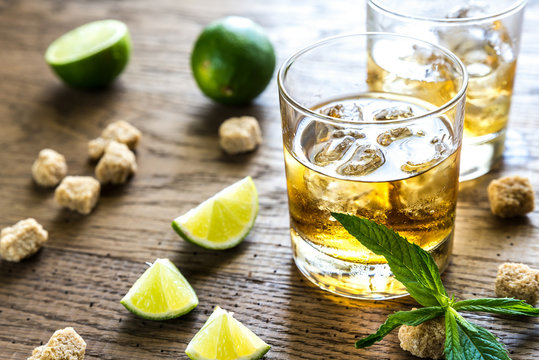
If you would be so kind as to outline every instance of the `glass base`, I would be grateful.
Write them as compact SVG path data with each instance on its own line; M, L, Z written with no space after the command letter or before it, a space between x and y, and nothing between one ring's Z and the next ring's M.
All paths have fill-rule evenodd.
M506 130L504 129L496 133L472 138L464 138L463 143L460 161L460 182L477 178L489 172L497 162L503 156L504 145L506 134Z
M396 298L408 295L407 291L401 283L394 278L387 264L365 264L350 262L334 258L319 251L299 235L295 230L291 228L291 235L294 259L297 266L304 276L319 287L336 294L352 298L368 300L380 300ZM448 265L453 243L453 230L438 246L430 251L442 273Z

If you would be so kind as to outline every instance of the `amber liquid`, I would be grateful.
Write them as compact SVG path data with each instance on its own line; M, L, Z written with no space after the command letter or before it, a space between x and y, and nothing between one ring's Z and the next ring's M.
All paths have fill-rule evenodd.
M306 119L299 126L292 150L285 148L285 160L292 235L300 237L319 251L336 259L363 264L384 264L384 259L365 248L331 216L330 212L342 212L367 218L390 227L426 250L432 250L451 237L454 221L457 196L459 148L450 144L453 134L444 118L426 118L422 123L408 126L381 122L380 126L362 127L360 121L356 127L343 129L325 125ZM429 109L408 98L374 94L363 94L357 97L342 99L321 105L317 110L326 109L337 104L361 104L364 116L370 116L368 109L381 109L389 107L413 108L416 115ZM360 153L373 148L375 152Z
M500 20L490 24L469 29L455 29L439 34L439 43L449 49L462 60L467 69L469 75L464 126L464 137L469 138L493 134L505 129L507 125L516 68L516 59L511 38ZM398 63L386 64L383 56L376 57L376 47L369 54L368 66L369 76L369 90L374 91L387 91L395 93L403 93L418 97L440 106L449 101L458 90L453 82L443 80L451 75L451 65L431 54L419 52L401 60L427 65L423 72L419 71L415 74L400 73L393 70L399 67ZM423 73L429 73L433 75L425 77ZM393 69L391 73L385 69Z

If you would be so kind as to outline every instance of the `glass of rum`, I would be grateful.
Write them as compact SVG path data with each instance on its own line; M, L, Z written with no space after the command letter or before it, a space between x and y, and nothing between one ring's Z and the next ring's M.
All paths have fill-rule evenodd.
M436 45L409 37L382 33L366 33L331 38L305 48L288 59L280 69L278 79L293 254L297 267L310 280L321 288L349 297L367 299L385 299L406 295L406 290L392 275L384 259L366 249L331 216L331 212L348 213L373 220L391 228L431 253L442 271L446 268L451 253L459 173L459 161L462 139L467 75L463 64L455 55ZM418 81L429 86L418 86Z
M464 138L461 160L460 181L476 178L488 172L501 158L503 153L520 41L523 17L526 0L456 0L452 1L442 0L367 0L367 30L389 32L416 36L428 41L445 47L458 56L466 66L469 76L464 127ZM428 86L428 84L418 84L418 86Z

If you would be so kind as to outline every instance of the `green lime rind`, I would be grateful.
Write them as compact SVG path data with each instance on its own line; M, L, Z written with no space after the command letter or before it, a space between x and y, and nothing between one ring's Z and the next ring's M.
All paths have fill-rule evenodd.
M270 345L265 346L267 347L261 349L257 352L253 354L250 356L239 357L234 360L256 360L260 359L271 349ZM187 356L192 360L215 360L213 359L209 359L202 357L197 357L196 355L186 351Z
M191 66L196 83L205 95L218 102L229 105L239 105L248 103L260 94L267 86L271 79L275 69L276 59L274 48L262 27L250 20L242 17L231 16L215 21L206 27L196 41L191 56Z
M129 62L132 45L130 36L126 24L116 20L102 20L83 25L63 35L54 41L48 48L45 54L45 59L53 71L68 85L76 88L93 89L107 86L123 71ZM72 50L77 42L77 38L90 36L92 31L96 32L105 27L110 27L111 34L100 42L98 40L86 49L80 49Z
M198 306L198 301L190 306L185 308L180 311L159 315L161 314L150 314L139 310L130 303L122 299L120 302L125 308L135 315L144 319L156 321L167 320L177 318L186 314L190 312Z
M120 303L128 310L139 317L150 320L166 320L176 318L188 313L198 306L199 302L198 298L194 290L189 283L174 264L167 259L157 259L152 266L143 273L136 281L125 296L121 299ZM132 302L133 297L139 295L141 291L147 292L143 295L151 300L162 298L166 303L166 297L164 294L163 285L176 284L179 282L183 290L181 295L189 300L186 305L180 308L172 310L170 308L166 311L157 313L148 312L141 309ZM170 273L165 277L160 274L156 280L153 268L157 263L170 269L174 275L172 278ZM156 281L159 289L163 293L157 294L151 292L155 290Z

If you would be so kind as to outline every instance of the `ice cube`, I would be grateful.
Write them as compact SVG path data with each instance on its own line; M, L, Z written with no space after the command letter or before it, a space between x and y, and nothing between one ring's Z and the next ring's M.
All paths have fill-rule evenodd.
M512 39L507 29L501 21L494 21L487 30L486 38L491 47L495 50L498 57L498 62L501 64L510 62L515 60L515 54L513 48L513 44Z
M337 129L335 126L331 125L321 122L315 122L311 125L309 130L314 131L315 143L317 144L328 141L332 136L332 133Z
M341 199L339 188L340 183L332 178L327 176L324 176L317 172L306 169L303 174L303 182L307 191L304 201L311 202L321 210L326 211L332 211L343 212L344 209L339 207L346 205Z
M428 170L439 162L444 159L444 156L448 149L448 146L443 141L436 137L431 140L431 142L434 146L434 154L422 161L408 161L400 167L403 172L413 174L417 174Z
M504 25L500 21L496 21L490 24L486 25L471 26L451 29L451 31L440 31L438 35L440 39L440 43L451 50L462 60L466 67L468 72L471 77L483 77L493 73L503 62L509 62L514 60L514 53L511 38Z
M333 138L329 140L324 143L318 145L319 150L315 151L313 155L313 161L315 165L322 166L326 166L331 163L338 160L342 159L346 152L349 150L356 139L351 136L346 136L341 138Z
M388 120L402 119L407 118L415 116L413 110L410 106L395 106L375 111L373 115L375 120L379 121Z
M362 110L360 106L354 103L355 104L339 104L324 108L319 112L323 115L341 119L348 121L363 121L363 114Z
M444 31L439 34L441 43L455 53L463 62L466 66L470 76L485 76L494 70L498 64L496 51L486 39L487 33L485 28L481 26L474 26L472 27L465 27L452 29L452 31Z
M385 158L381 150L370 144L361 144L354 152L351 158L339 166L336 170L337 173L344 176L364 176L374 171L384 164Z
M343 181L326 176L314 171L306 170L303 175L304 184L308 193L305 201L312 201L321 210L325 212L337 212L348 213L372 219L378 222L383 222L386 218L386 213L390 209L391 205L388 199L388 186L384 183L369 183L357 181Z
M355 129L339 129L332 132L331 136L335 138L341 138L346 136L350 136L356 139L360 139L365 138L365 134L360 131L361 130Z
M453 77L452 74L454 73L453 66L441 52L415 45L413 47L413 53L400 57L401 60L406 63L407 67L414 69L414 73L407 76L422 79L428 82L440 82L449 80ZM442 37L439 33L437 37Z
M460 5L452 9L446 16L447 19L459 19L477 17L485 15L488 11L487 4L481 3L469 3L465 5Z
M407 127L401 127L397 128L393 128L378 135L377 140L378 143L383 146L388 146L395 141L401 139L408 137L413 136L412 131Z
M490 43L486 42L481 48L472 49L462 55L461 59L465 64L468 72L470 76L475 77L483 77L488 75L494 71L498 67L499 63L499 58L497 53Z
M332 106L319 110L320 114L336 118L341 118L341 115L344 109L344 107L341 103L336 105Z

